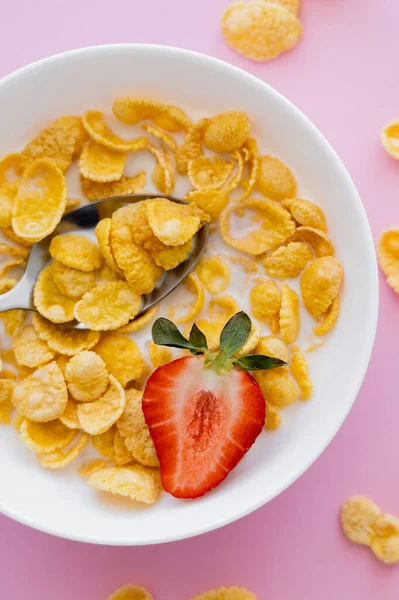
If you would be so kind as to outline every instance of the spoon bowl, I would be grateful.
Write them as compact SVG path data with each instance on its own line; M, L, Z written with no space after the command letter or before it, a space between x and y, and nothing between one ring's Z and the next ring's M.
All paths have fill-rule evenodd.
M38 312L33 302L33 289L38 276L51 259L49 248L52 237L68 233L80 233L87 236L94 236L94 230L99 221L105 218L111 217L114 212L125 205L155 198L164 198L179 204L189 204L185 201L168 196L145 194L129 194L101 200L88 204L65 215L51 235L36 243L32 248L24 274L18 284L11 290L0 297L0 313L12 309L22 309ZM208 225L205 225L194 237L193 249L187 259L173 270L165 271L164 275L155 289L149 294L142 296L141 308L138 316L156 304L173 291L194 268L204 251L208 236ZM85 325L73 320L65 325L75 328L85 329Z

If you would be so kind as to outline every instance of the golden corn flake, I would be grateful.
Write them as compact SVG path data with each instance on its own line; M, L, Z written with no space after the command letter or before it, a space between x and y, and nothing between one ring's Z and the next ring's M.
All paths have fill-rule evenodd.
M297 401L298 397L298 388L290 376L287 367L281 367L268 371L260 372L256 374L256 378L262 390L265 400L271 404L281 408L287 407Z
M158 170L153 177L153 181L164 195L170 195L174 189L175 183L175 177L173 165L169 154L163 147L159 150L150 144L148 144L147 149L157 158L157 166L161 168L162 175Z
M80 403L77 409L78 417L80 423L83 430L92 435L96 435L106 432L116 422L123 413L126 403L125 391L117 380L111 374L109 377L109 388L101 398L93 402Z
M20 309L14 309L6 311L0 313L0 320L3 320L5 334L10 337L13 337L24 323L26 319L27 311Z
M251 592L243 588L234 586L228 587L223 587L212 590L198 596L197 596L191 600L256 600L256 596Z
M76 197L77 198L67 198L66 201L66 207L64 213L65 214L67 214L75 210L79 207L81 203L81 199Z
M175 158L176 160L176 166L177 170L180 175L186 175L188 170L188 165L189 161L197 158L202 155L202 139L204 130L208 123L208 119L201 119L199 122L189 128L183 142L176 152Z
M0 280L0 295L6 293L12 289L18 282L18 280L14 278L4 278Z
M102 258L101 253L97 245L86 237L82 235L71 233L55 236L51 241L49 251L52 257L59 262L68 267L76 269L85 272L90 272L99 268L102 263Z
M279 428L281 423L281 417L279 413L277 408L268 402L266 402L266 415L265 426L264 426L266 430L275 430Z
M156 265L149 252L135 243L133 239L133 234L132 227L135 222L137 208L133 203L118 210L112 214L110 243L112 253L119 268L123 271L127 281L133 290L139 295L151 293L162 273L162 269Z
M58 261L54 260L51 265L51 271L54 282L62 295L75 299L80 298L88 291L94 287L96 282L96 278L94 272L85 272L69 267Z
M213 157L213 158L202 156L188 162L188 177L194 188L201 190L204 189L219 189L227 182L234 168L234 164L232 162L217 156Z
M93 446L97 451L101 455L111 460L115 460L115 437L117 430L116 426L112 425L108 430L101 434L95 435L92 436L92 442Z
M34 314L32 320L33 325L40 338L45 341L52 350L66 356L73 356L84 350L88 350L97 344L101 335L97 332L72 328L59 328L55 325L38 314Z
M74 319L75 300L62 295L55 283L52 275L51 266L50 264L41 271L34 287L33 301L40 314L54 323L63 323L71 321Z
M91 402L96 400L105 393L108 386L108 372L105 364L99 355L91 351L83 351L71 358L65 369L64 374L68 389L73 398L81 402Z
M159 473L158 470L149 468L139 464L134 465L109 467L91 474L88 479L88 484L96 489L131 498L133 500L148 504L152 504L156 502L162 490Z
M315 253L316 257L330 256L334 256L335 252L334 246L331 240L324 231L309 227L301 226L296 229L289 241L292 242L304 242L310 245Z
M17 384L13 391L12 402L19 412L25 417L33 421L45 422L57 419L64 413L68 400L67 390L63 375L56 362L54 361L42 367L41 367L23 381Z
M40 366L49 362L54 359L55 353L53 350L48 347L47 343L40 338L32 325L27 325L17 333L13 339L12 346L15 356L17 364L32 368Z
M116 424L119 431L125 441L127 447L138 462L146 466L155 467L159 465L158 459L152 439L150 435L149 430L144 418L144 414L142 408L142 393L132 388L126 391L126 407L122 415Z
M36 452L52 452L66 446L71 443L77 434L76 430L71 429L66 426L59 420L50 421L45 423L38 423L25 418L20 428L20 435L21 439L28 448Z
M104 183L94 182L81 176L81 186L84 194L90 201L94 201L128 194L132 194L145 187L147 179L146 173L143 171L132 177L122 176L119 181Z
M5 243L0 243L0 255L7 255L12 257L24 259L26 261L29 255L29 250L22 248L18 248Z
M375 532L375 537L372 538L370 545L371 549L378 559L387 564L391 564L399 562L399 519L389 514L381 514L376 519L373 525L373 528Z
M209 120L204 132L204 143L207 148L217 153L228 153L240 149L247 140L249 136L250 126L250 122L247 116L244 112L234 111L219 114Z
M26 265L26 260L24 259L18 258L20 259L14 259L2 265L0 269L0 278L4 277L6 275L12 270L17 267L24 266Z
M301 24L294 13L277 4L260 0L252 0L248 2L239 1L232 4L224 12L222 18L222 33L227 43L240 54L255 61L267 61L274 58L296 46L302 34Z
M292 357L290 367L291 374L298 386L300 391L300 396L302 400L306 400L310 398L313 388L309 375L308 363L304 355L300 352L295 352Z
M30 242L17 235L14 231L11 226L9 227L1 227L1 231L6 238L23 247L29 250L32 248L33 243Z
M255 353L280 359L288 363L290 358L290 353L289 349L287 345L284 341L279 338L275 336L263 336L259 341L255 349Z
M299 225L314 228L326 232L327 230L327 225L324 213L319 206L314 203L307 200L299 199L293 198L295 199L283 200L282 204L290 211L293 218Z
M274 251L271 255L264 259L263 263L265 267L266 272L269 277L273 277L281 279L294 278L298 276L309 261L313 259L313 254L308 245L302 242L290 242L287 246L283 246Z
M231 274L231 270L228 264L223 259L221 256L216 255L204 257L200 260L197 267L196 272L201 282L211 294L215 294L223 292L229 285Z
M24 417L17 412L16 413L14 418L13 425L14 429L19 433L21 427L24 420L25 420ZM2 423L5 424L9 424L11 423L11 419L6 423ZM0 423L2 422L1 419L1 408L0 411ZM12 408L14 409L13 405Z
M169 347L160 346L156 344L151 340L149 346L149 354L151 362L154 368L155 369L163 365L167 364L173 360L173 354Z
M340 298L338 294L333 300L331 304L325 313L321 317L318 324L313 329L314 334L318 336L323 336L327 334L334 326L336 322L339 315L340 307Z
M237 162L234 174L231 178L225 185L222 190L226 196L227 195L234 191L240 184L243 177L245 164L244 156L242 152L238 150L231 152L230 157L232 160Z
M153 232L158 239L165 244L171 246L177 246L185 244L195 235L202 225L209 221L209 216L193 204L188 205L184 205L173 203L166 199L159 198L148 204L147 208L148 222Z
M14 203L18 190L18 182L10 182L12 183L7 183L0 186L0 227L10 227L12 223L12 212Z
M101 251L109 267L119 274L123 273L122 272L117 265L111 250L110 242L111 226L111 218L104 218L98 222L95 228L95 234Z
M194 203L203 211L208 214L211 220L216 220L229 203L229 199L226 193L219 190L207 189L203 190L197 190L189 191L185 197L186 201Z
M63 449L56 450L52 452L38 453L37 457L42 466L51 469L55 469L62 468L70 464L78 457L85 447L90 439L89 435L83 433L79 438L75 445L65 450Z
M80 429L80 423L78 417L77 409L78 407L78 403L70 397L68 400L67 406L64 413L59 419L66 427L73 430Z
M19 178L19 174L21 171L21 155L17 153L12 153L5 156L0 162L0 188L5 185L11 183L18 182Z
M122 152L137 151L146 147L148 142L146 137L144 137L133 140L126 140L121 138L113 132L111 130L105 123L103 113L95 110L89 110L83 115L82 119L83 125L87 133L92 137L94 141L101 145L105 146L109 149Z
M108 598L108 600L152 600L152 596L142 587L134 585L125 585L117 590L112 594Z
M124 280L124 276L111 269L106 263L101 269L97 271L96 275L96 279L97 285L104 283L113 282Z
M380 266L387 278L387 283L393 288L396 293L399 293L399 229L393 229L393 228L385 231L380 238L377 249L377 253Z
M126 446L124 438L123 438L120 433L118 429L115 434L114 441L114 447L115 461L117 465L125 465L134 462L133 456Z
M294 233L295 229L295 224L291 217L290 213L277 203L264 199L250 198L240 202L239 206L234 205L226 209L222 215L220 221L220 233L225 243L237 249L252 255L259 255L282 243ZM242 217L247 209L254 211L259 217L261 221L261 228L252 231L240 238L234 238L230 232L230 215L235 214Z
M192 122L183 110L174 106L168 105L163 107L163 111L153 116L153 122L161 128L171 133L179 133L188 130L192 126Z
M92 459L85 462L79 467L78 472L82 477L87 478L93 473L97 471L101 470L109 466L109 461L102 459Z
M94 331L102 331L116 329L121 326L125 325L139 313L141 305L141 298L131 288L128 283L120 281L102 284L95 287L84 295L82 299L75 305L74 317L88 328Z
M248 355L246 354L252 353L257 346L260 340L261 335L259 330L253 327L252 328L251 332L247 340L240 350L236 354L237 357Z
M355 496L345 501L341 508L341 521L343 529L347 537L352 541L358 544L369 545L375 534L374 527L374 523L381 513L380 508L370 500L362 496Z
M165 106L157 102L145 99L126 97L121 97L114 102L112 109L115 116L121 121L126 124L133 125L145 120L151 120L164 111Z
M12 397L13 391L16 385L16 382L10 379L5 379L3 373L3 378L0 379L0 424L6 425L10 424L12 419L12 415L14 411L14 405L12 401Z
M69 167L73 160L80 152L86 137L80 117L70 116L62 117L53 122L49 127L43 130L34 138L29 142L21 154L21 161L20 168L21 172L25 172L31 165L34 161L44 158L50 160L63 172Z
M301 278L300 286L303 300L305 307L312 316L319 317L327 311L333 301L339 293L343 278L343 269L341 264L333 257L322 257L315 260L306 267Z
M60 170L50 161L46 159L33 162L25 172L20 184L13 206L12 227L16 234L30 242L36 242L41 240L52 232L58 224L65 210L66 204L66 189L65 180Z
M116 331L120 333L133 333L146 326L153 321L158 310L158 305L156 305L146 311L139 316L134 319L127 325L123 327L119 328Z
M127 157L127 152L121 152L107 147L90 139L86 144L81 155L79 166L81 175L89 180L97 182L107 182L118 181L123 174Z
M219 321L225 323L235 314L240 310L238 303L234 297L228 294L223 294L225 295L220 295L213 298L209 301L208 309L208 313L210 318L215 321Z
M174 309L172 305L170 308L170 315L172 319L174 319L176 324L182 324L194 319L200 314L204 306L205 300L205 296L203 288L198 278L194 273L190 273L184 280L184 283L189 292L193 295L193 301L186 306L188 312L177 318L174 317Z
M117 333L111 333L103 336L97 345L94 350L104 361L109 372L125 387L129 382L140 380L146 371L146 364L138 346L133 340Z
M281 295L277 284L272 280L261 280L252 287L249 297L251 312L255 318L262 322L270 323L270 322L279 312L281 304Z
M297 188L295 179L291 171L283 162L276 158L271 156L263 156L260 160L260 166L258 179L256 185L257 188L265 197L275 201L281 201L287 198L291 198L295 197Z
M175 268L183 262L190 256L193 246L193 239L191 239L184 244L180 246L172 247L167 247L166 245L164 249L154 251L151 254L156 264L160 267L166 270L171 270Z
M132 231L133 239L134 243L143 248L151 252L167 248L154 234L149 224L148 217L148 206L153 200L149 199L144 201L140 201L134 204L132 209L129 214L130 214L131 223L130 227Z
M283 284L281 287L281 304L279 320L279 324L282 338L287 344L292 343L295 341L299 333L300 325L299 300L297 293L287 285Z
M163 131L152 125L147 124L142 126L144 130L163 142L174 154L177 150L177 144L173 137Z
M381 141L385 149L390 156L398 160L399 160L399 120L394 120L388 124L382 129L381 134Z

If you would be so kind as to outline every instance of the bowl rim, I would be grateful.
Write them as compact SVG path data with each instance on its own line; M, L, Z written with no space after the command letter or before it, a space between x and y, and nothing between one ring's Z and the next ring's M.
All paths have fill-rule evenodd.
M119 43L88 46L54 54L23 66L0 79L0 90L21 76L28 74L39 67L55 63L62 58L73 59L80 56L108 54L131 50L157 54L161 52L170 56L184 56L218 66L248 82L255 81L266 87L270 95L283 104L293 113L294 117L303 123L324 146L330 158L336 165L342 178L350 190L358 212L361 218L365 236L368 241L364 249L364 258L369 280L374 283L369 289L370 318L367 324L367 335L357 359L356 375L352 382L347 404L329 436L315 453L272 494L255 501L249 499L245 506L234 507L223 519L198 526L194 522L190 531L169 537L161 535L150 540L142 539L132 541L100 536L72 535L62 527L62 523L55 529L2 505L0 498L0 513L22 524L42 532L62 538L85 543L118 546L136 546L166 543L191 538L218 529L236 521L259 509L275 498L294 483L320 456L331 442L341 427L349 413L358 395L369 365L375 340L378 319L379 297L378 270L373 238L366 211L356 187L349 173L334 148L312 121L287 98L267 83L243 69L217 58L197 51L165 45L140 43Z

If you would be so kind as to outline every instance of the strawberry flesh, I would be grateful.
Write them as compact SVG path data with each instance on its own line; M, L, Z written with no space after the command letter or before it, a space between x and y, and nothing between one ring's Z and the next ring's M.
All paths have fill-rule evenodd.
M265 402L259 385L249 373L234 369L223 375L218 375L213 369L204 367L204 356L192 356L178 359L158 368L148 380L143 396L143 410L160 462L161 475L164 489L177 498L195 498L201 496L221 483L246 453L262 430L265 420Z

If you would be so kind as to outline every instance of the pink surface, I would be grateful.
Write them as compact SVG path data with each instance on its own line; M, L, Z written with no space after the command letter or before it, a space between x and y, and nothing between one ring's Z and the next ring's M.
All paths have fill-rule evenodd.
M182 600L214 586L236 583L256 591L259 599L375 599L380 592L388 600L399 597L399 567L385 567L366 550L349 543L341 534L338 518L339 504L354 493L369 495L384 509L398 515L399 478L397 469L399 406L397 391L399 384L398 358L399 300L381 278L381 315L373 358L359 398L340 432L318 461L286 492L256 513L224 529L190 540L158 547L136 548L93 547L46 536L0 516L0 595L8 600L53 600L102 600L115 588L129 581L146 585L158 599ZM225 46L219 32L218 19L228 0L99 0L87 2L80 0L15 0L4 5L0 22L0 76L4 75L28 63L48 55L83 46L120 42L150 42L184 47L210 54L239 66L271 84L290 99L319 127L341 156L359 190L367 210L375 237L398 220L399 165L384 154L379 142L379 130L384 123L399 114L399 94L397 28L399 3L393 0L302 0L303 40L296 50L269 64L258 65L241 58Z

